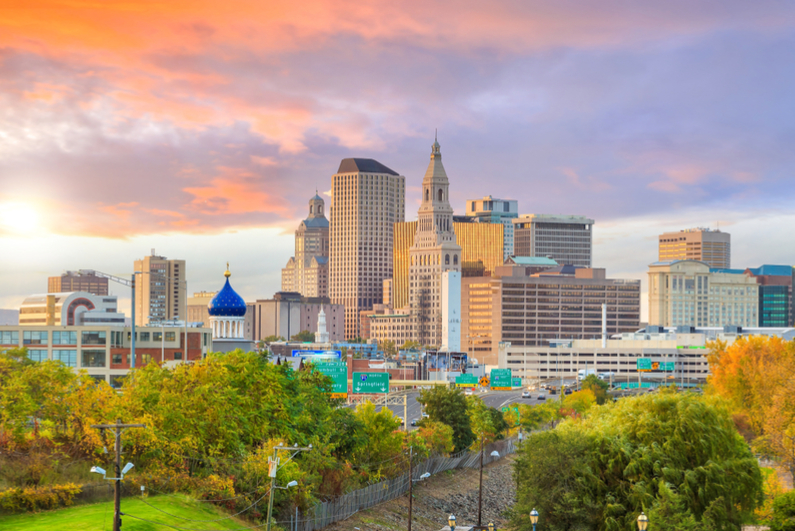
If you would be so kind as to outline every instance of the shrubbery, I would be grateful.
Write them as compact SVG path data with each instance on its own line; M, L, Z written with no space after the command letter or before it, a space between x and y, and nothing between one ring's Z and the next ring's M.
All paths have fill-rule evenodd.
M36 511L53 509L72 505L75 496L80 493L81 488L74 484L54 485L41 487L11 488L0 492L0 513L11 514L29 511Z

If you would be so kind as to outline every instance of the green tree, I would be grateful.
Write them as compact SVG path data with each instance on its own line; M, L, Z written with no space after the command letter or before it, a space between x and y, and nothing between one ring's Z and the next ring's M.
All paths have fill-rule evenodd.
M296 334L291 337L291 341L308 342L314 342L315 338L314 334L308 330L304 330Z
M591 410L585 419L565 421L553 432L533 434L519 450L515 468L518 499L512 520L518 530L531 530L526 514L535 506L544 516L544 529L556 530L585 529L612 531L635 529L637 516L642 510L657 515L671 528L703 531L737 529L742 522L750 518L761 498L762 480L759 468L747 445L737 431L727 410L712 400L694 395L662 391L655 394L626 399Z
M285 340L282 336L274 335L270 335L261 340L261 344L268 345L272 343L277 342L285 341Z
M475 438L473 442L474 447L479 448L481 439L487 444L499 439L504 438L504 434L509 428L509 424L505 421L502 411L489 407L479 398L475 396L470 396L466 398L471 428Z
M795 531L795 489L780 495L773 501L773 517L770 526L771 531Z
M360 466L366 467L372 476L378 477L389 474L404 464L396 458L401 454L404 435L399 429L399 425L394 415L390 409L385 407L376 412L376 406L371 402L366 402L357 406L355 414L357 419L363 424L363 431L366 436L366 441L360 450L357 460Z
M453 434L454 451L458 452L469 447L474 442L475 438L471 425L466 397L459 389L452 389L442 386L435 386L428 390L422 390L417 400L424 406L425 413L429 416L431 421L444 423L452 428Z
M408 340L402 345L401 350L418 350L421 348L421 344L419 342L415 341Z

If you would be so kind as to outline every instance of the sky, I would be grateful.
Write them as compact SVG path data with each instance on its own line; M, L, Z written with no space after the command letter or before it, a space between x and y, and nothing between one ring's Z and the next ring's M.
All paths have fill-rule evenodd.
M81 268L128 276L135 260L151 253L187 260L188 291L218 290L229 260L233 285L245 299L269 298L280 286L280 270L293 253L294 233L316 188L329 200L330 179L343 157L372 157L407 177L407 219L414 219L435 129L441 144L453 207L462 214L466 200L487 196L517 199L520 213L575 214L594 218L594 266L607 268L608 277L645 279L648 264L657 259L657 236L662 232L700 226L724 229L732 235L732 267L752 267L767 263L792 264L795 245L795 3L776 1L531 0L434 2L394 1L105 0L0 0L0 308L16 308L27 295L46 291L46 277ZM129 306L129 289L113 285L122 309Z

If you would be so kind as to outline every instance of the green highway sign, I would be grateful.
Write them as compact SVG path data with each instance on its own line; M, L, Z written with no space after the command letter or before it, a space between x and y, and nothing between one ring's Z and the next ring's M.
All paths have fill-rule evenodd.
M490 376L490 388L493 390L511 390L512 379L511 374L511 369L492 369Z
M641 371L652 371L652 364L651 359L647 358L638 358L636 361L636 370Z
M375 372L353 372L352 392L355 394L388 393L389 389L389 373L383 372L373 373Z
M522 387L522 381L521 377L513 377L512 380L512 387L515 388Z
M662 363L663 367L663 371L675 371L675 362L664 362Z
M478 387L478 379L475 375L463 374L456 377L455 381L456 387Z
M332 389L331 394L333 398L347 398L347 367L346 362L328 361L326 362L320 362L315 364L315 368L321 373L331 378L332 380Z

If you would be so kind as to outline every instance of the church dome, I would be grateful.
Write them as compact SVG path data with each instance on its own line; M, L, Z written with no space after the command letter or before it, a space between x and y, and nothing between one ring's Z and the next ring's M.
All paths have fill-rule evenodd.
M230 285L229 278L232 274L227 270L225 273L226 281L224 286L208 304L208 311L210 316L217 317L241 317L245 315L247 307L245 302Z

